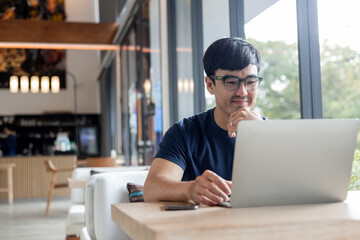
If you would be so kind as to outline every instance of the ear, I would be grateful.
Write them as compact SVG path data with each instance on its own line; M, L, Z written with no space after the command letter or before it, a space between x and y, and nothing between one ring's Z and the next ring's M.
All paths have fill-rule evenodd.
M210 77L206 76L205 79L206 89L207 87L208 92L212 95L216 94L215 93L215 87L214 83Z

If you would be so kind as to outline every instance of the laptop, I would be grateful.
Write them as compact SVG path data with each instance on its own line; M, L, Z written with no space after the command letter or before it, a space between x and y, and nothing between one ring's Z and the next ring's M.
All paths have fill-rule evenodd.
M346 199L350 178L359 125L359 119L308 119L304 120L280 120L258 121L243 121L238 124L237 137L235 147L232 177L232 190L230 206L235 208L244 207L325 203L338 202Z

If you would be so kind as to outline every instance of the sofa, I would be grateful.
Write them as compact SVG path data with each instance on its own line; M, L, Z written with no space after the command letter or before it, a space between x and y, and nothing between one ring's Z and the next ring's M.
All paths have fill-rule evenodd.
M82 229L86 226L85 221L86 223L85 194L85 189L79 188L72 188L71 191L71 198L72 204L69 209L66 222L66 236L80 236ZM147 166L142 166L138 167L105 167L89 168L87 167L74 169L72 173L72 178L85 179L91 180L91 173L108 173L117 172L140 171L145 171L150 168ZM96 176L97 174L93 175Z
M125 233L111 220L111 204L122 202L129 202L128 193L126 186L128 182L131 182L139 184L144 184L148 171L141 170L137 171L118 172L97 174L90 177L87 182L85 192L86 225L86 227L82 229L81 235L81 239L86 240L91 239L95 239L99 240L104 239L129 239Z
M80 240L102 240L129 239L129 237L122 231L120 227L113 222L111 218L111 204L123 202L129 202L129 195L127 185L129 182L143 185L148 173L148 169L129 169L128 171L100 173L92 176L87 180L85 191L85 210L86 226L81 229Z

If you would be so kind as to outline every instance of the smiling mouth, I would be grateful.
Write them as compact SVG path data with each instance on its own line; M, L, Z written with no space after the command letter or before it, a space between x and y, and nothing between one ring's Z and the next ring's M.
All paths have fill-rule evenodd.
M232 102L233 103L237 105L247 105L251 102L250 101L249 99L233 99Z

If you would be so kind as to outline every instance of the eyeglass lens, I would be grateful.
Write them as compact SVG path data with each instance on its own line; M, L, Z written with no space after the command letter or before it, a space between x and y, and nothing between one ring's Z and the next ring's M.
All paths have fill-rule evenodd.
M244 82L245 89L248 91L253 91L257 89L259 84L259 82L258 78L254 77L249 77L245 79L242 79L232 78L231 77L224 80L224 85L227 90L233 91L237 90L240 86L241 82Z

